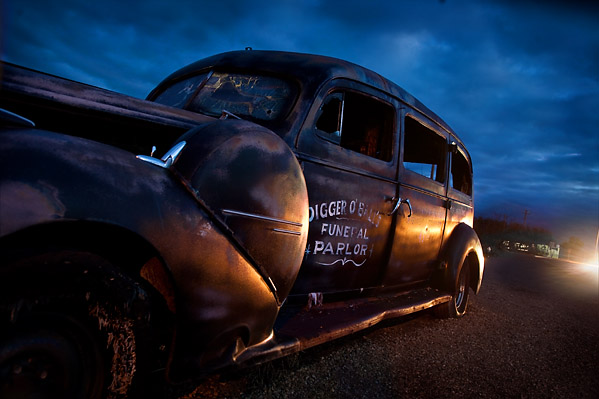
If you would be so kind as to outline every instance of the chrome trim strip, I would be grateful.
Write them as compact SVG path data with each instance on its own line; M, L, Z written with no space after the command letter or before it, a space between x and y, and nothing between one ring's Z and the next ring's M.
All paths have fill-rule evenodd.
M7 110L3 108L0 108L0 119L10 123L16 124L20 126L29 127L35 127L35 123L32 121L20 115Z
M302 227L302 223L284 220L256 214L249 213L238 211L226 209L221 209L222 213L226 215L230 215L239 216L245 217L274 222L295 226Z
M274 228L275 229L271 229L276 232L289 234L296 235L301 235L301 232L295 231L286 230L282 229Z

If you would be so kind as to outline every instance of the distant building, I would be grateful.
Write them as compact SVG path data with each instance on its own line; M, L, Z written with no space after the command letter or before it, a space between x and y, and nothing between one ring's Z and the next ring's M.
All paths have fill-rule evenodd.
M550 258L555 258L555 259L559 258L559 253L560 249L559 245L554 242L550 242L547 246L547 244L533 244L534 250L536 254Z
M522 252L526 252L531 253L549 258L559 258L560 250L560 245L552 241L548 244L530 244L518 242L510 242L509 240L505 240L501 242L500 247L505 250L514 250Z

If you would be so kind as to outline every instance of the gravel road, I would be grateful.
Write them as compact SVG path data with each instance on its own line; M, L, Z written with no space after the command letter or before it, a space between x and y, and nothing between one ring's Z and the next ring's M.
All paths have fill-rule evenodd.
M213 377L182 398L453 398L458 396L472 398L599 398L599 293L597 289L597 269L554 260L540 259L525 254L504 254L488 260L481 294L472 297L467 315L459 320L441 320L426 312L385 323L363 332L257 367L232 375Z

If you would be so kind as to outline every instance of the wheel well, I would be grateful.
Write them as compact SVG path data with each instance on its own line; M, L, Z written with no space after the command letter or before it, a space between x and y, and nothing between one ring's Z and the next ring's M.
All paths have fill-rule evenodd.
M147 241L133 232L122 227L98 222L74 221L58 221L56 222L33 226L4 237L0 241L0 279L4 273L3 266L8 265L18 260L50 252L69 250L92 253L103 258L116 267L121 272L140 284L154 297L162 297L165 306L159 305L157 310L168 309L171 313L175 313L174 284L169 271L159 254Z
M148 375L155 370L163 370L168 361L166 348L172 341L172 323L159 297L152 292L149 284L143 284L100 255L81 250L51 248L47 250L36 248L26 256L13 259L10 264L4 264L0 284L3 295L0 305L0 330L15 331L41 316L58 317L75 320L91 332L95 338L101 340L103 357L112 361L105 362L104 373L110 376L108 390L116 392L129 389L132 383L135 390L142 390Z
M465 260L466 261L470 271L469 279L470 277L469 285L472 290L477 294L478 280L479 282L480 266L479 261L476 252L470 252L467 256Z
M33 226L6 236L0 240L0 251L3 262L29 255L33 252L47 252L56 249L70 249L90 252L98 255L133 274L137 274L145 262L152 257L157 256L156 250L146 241L135 233L121 227L99 222L71 221L60 221L56 222Z
M475 294L479 292L484 264L484 260L480 243L475 231L469 226L463 223L459 223L453 230L450 237L445 243L440 256L440 266L433 274L431 278L431 285L435 288L443 290L450 290L453 286L460 266L464 261L464 266L468 265L470 273L469 283Z
M47 254L68 252L100 257L113 267L85 270L89 275L88 281L99 282L97 286L103 297L120 301L137 323L145 323L144 343L149 349L144 361L145 367L160 370L168 368L171 360L176 324L175 291L172 275L157 250L141 236L122 227L98 222L70 221L56 221L56 222L33 226L0 238L0 285L14 293L10 297L21 298L27 290L39 293L49 289L67 293L74 287L81 292L82 287L77 287L77 277L72 281L68 280L77 273L58 270L22 268L22 260L34 258L41 259ZM139 292L141 296L135 303L127 301L127 292ZM0 313L10 318L12 309L0 305ZM64 296L66 306L79 306L73 301L68 303L68 296ZM80 314L82 309L72 309ZM35 270L44 270L37 274ZM21 291L19 287L27 287ZM41 267L45 263L38 263Z

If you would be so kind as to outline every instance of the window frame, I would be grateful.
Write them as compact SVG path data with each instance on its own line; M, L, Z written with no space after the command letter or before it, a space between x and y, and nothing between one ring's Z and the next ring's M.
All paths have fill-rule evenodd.
M449 160L450 158L448 148L449 133L437 126L425 116L409 107L403 107L407 109L401 114L401 143L399 165L400 182L409 185L420 188L444 197L446 196L448 181L448 168L450 167ZM410 118L421 125L426 129L441 138L444 143L443 148L444 159L442 164L444 167L444 180L441 182L414 171L405 166L405 158L406 122L406 118Z
M419 114L417 114L410 109L401 116L401 148L400 165L403 176L414 176L414 178L423 178L439 187L445 187L448 182L448 170L449 166L448 145L448 138L449 134L441 129L437 128L429 119ZM405 155L406 147L406 121L408 117L416 123L420 124L423 128L435 135L442 140L438 142L444 141L440 150L443 154L443 161L438 164L443 166L443 182L432 178L406 167Z
M328 142L342 150L358 157L390 166L395 164L398 157L397 145L398 129L398 107L395 100L385 93L353 81L335 81L337 82L322 93L314 103L313 118L307 118L312 120L311 129L316 137L321 141ZM350 148L342 145L343 139L343 118L340 123L341 135L334 137L328 135L326 131L317 128L317 124L322 114L322 109L328 99L332 96L340 95L342 100L341 107L341 118L345 117L344 102L345 98L348 93L352 95L365 97L369 101L381 103L381 107L388 108L381 113L388 113L388 122L390 122L390 126L386 128L388 135L387 141L389 154L388 156L379 158ZM378 137L385 138L385 133Z
M470 158L464 147L460 144L458 144L452 137L452 144L456 143L455 147L455 152L451 150L450 157L451 159L450 168L448 171L448 197L461 202L468 203L472 201L473 195L473 176L472 163ZM458 189L453 187L453 175L452 171L454 163L454 156L458 153L462 156L466 163L468 169L467 171L469 175L469 193L464 192Z

